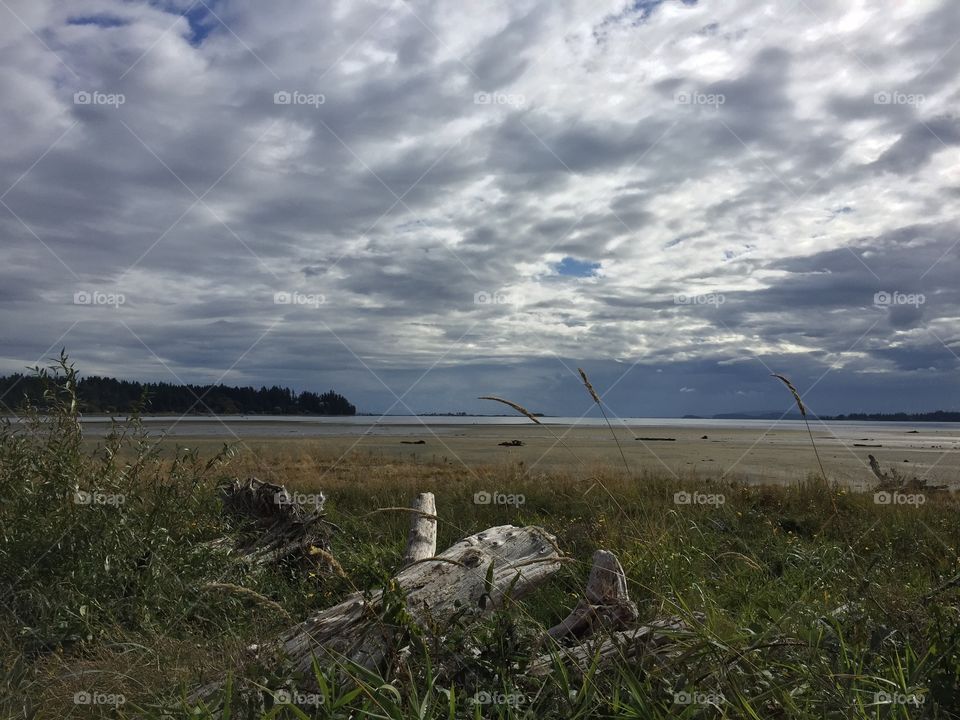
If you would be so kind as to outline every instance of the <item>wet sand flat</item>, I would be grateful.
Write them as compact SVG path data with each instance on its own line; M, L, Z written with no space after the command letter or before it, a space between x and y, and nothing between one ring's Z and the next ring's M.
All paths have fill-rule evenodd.
M204 428L192 427L188 435L167 437L165 443L214 448L228 442L269 455L275 453L309 454L332 459L351 453L378 455L389 461L438 462L472 467L523 463L527 469L581 468L600 464L622 466L624 461L608 428L562 425L518 425L434 424L426 423L374 428L352 424L329 426L323 436L304 436L295 428L260 420L238 432L217 420L206 421ZM658 426L653 425L615 429L629 468L657 473L777 483L797 482L818 469L806 429L770 422L747 428ZM960 429L872 425L820 424L812 429L825 470L830 477L854 487L866 487L874 481L867 455L874 455L885 471L894 466L903 475L924 477L931 483L960 487ZM500 445L519 440L520 446Z

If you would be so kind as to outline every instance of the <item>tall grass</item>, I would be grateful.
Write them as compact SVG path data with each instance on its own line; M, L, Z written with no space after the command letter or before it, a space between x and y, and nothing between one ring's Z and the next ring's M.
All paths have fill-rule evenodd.
M577 368L585 387L592 399L598 407L616 443L626 471L630 474L630 469L623 451L623 449L617 436L607 415L600 397L594 388L586 373L582 368Z
M807 416L807 410L797 389L788 378L780 374L772 373L772 377L774 377L781 381L790 391L805 423L809 436L823 480L827 482L827 477L823 467Z

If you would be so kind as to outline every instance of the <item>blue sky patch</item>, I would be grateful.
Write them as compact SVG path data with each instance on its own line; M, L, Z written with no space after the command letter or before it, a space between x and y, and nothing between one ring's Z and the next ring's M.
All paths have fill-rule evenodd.
M150 4L167 12L178 13L188 21L190 29L188 40L192 46L197 47L221 24L214 14L217 10L217 6L221 4L221 0L206 0L202 2L196 0L184 11L180 11L179 8L171 7L171 3L167 0L150 0Z
M655 9L666 2L666 0L634 0L630 6L614 19L616 21L625 20L629 20L634 24L638 24L648 19ZM692 6L696 5L699 0L679 0L683 5Z
M77 16L68 18L67 25L93 25L104 28L109 28L127 26L129 22L119 17L106 15L92 15L88 16Z
M192 46L199 46L207 38L219 23L216 17L210 12L216 4L216 0L208 0L206 5L197 3L182 14L189 21L191 32L189 39Z
M571 257L565 257L556 265L556 269L559 275L573 277L589 277L594 275L596 271L601 267L600 263L578 260Z

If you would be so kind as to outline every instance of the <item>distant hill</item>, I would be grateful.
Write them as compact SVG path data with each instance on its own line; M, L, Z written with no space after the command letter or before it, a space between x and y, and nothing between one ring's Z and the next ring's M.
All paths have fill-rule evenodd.
M960 412L939 410L934 412L916 413L852 413L823 418L822 419L855 421L860 420L902 422L960 422Z
M788 420L801 420L802 416L799 413L793 412L785 414L782 412L756 412L754 413L732 413L716 414L711 417L715 419L757 420L777 420L781 419Z
M916 413L854 413L831 416L819 416L819 420L852 421L880 421L903 422L960 422L960 412L939 410L934 412ZM739 420L775 420L779 419L792 420L802 420L800 413L792 412L785 415L781 412L744 412L742 413L726 413L712 415L712 419ZM683 416L687 418L694 418L698 416Z
M356 414L356 408L343 396L331 390L320 394L307 391L296 393L289 388L277 386L256 388L219 385L184 385L165 383L144 383L97 376L83 377L77 382L81 411L87 413L129 413L142 405L142 412L146 414L186 413L197 414L253 414L351 416ZM25 399L40 407L44 406L42 381L35 376L15 375L0 377L0 396L11 406L21 405Z

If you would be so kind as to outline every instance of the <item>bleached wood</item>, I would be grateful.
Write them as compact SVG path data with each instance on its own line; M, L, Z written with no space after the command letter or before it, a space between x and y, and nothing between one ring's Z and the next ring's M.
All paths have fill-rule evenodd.
M433 557L436 553L437 530L436 506L434 493L426 492L418 495L412 504L411 521L406 548L403 560L405 566Z
M554 640L569 638L581 638L591 635L601 626L609 630L619 629L636 620L638 613L636 606L629 598L625 573L617 557L611 552L604 550L597 550L593 556L593 563L583 598L565 619L546 632Z
M650 622L632 629L617 632L607 635L584 639L569 647L556 647L553 653L544 653L531 663L527 671L533 676L543 676L551 674L554 670L554 660L556 656L571 669L580 674L586 674L596 660L600 667L614 661L637 658L650 653L663 652L671 645L681 640L689 631L687 626L680 618L667 618Z

